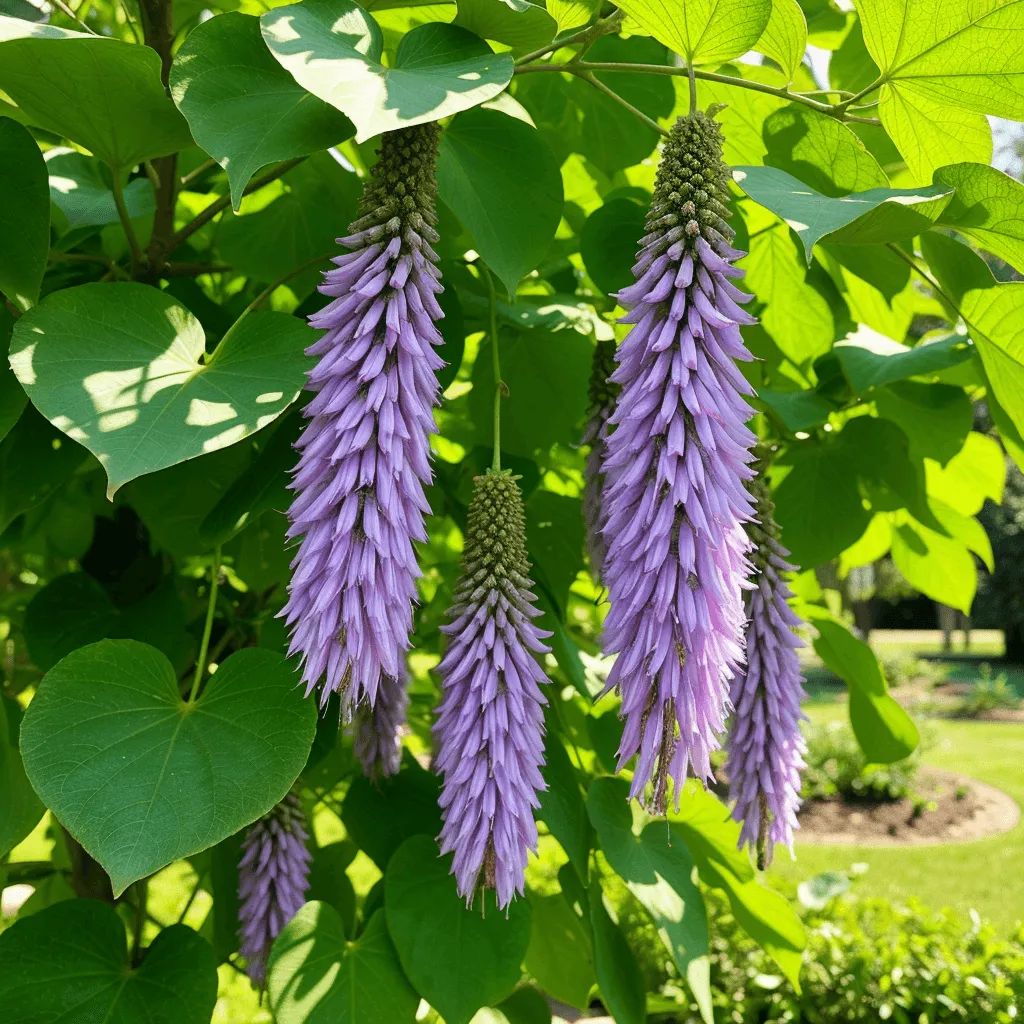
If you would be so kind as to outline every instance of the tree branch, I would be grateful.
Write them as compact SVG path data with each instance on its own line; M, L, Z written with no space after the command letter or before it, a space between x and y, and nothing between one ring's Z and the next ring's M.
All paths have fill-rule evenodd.
M814 99L809 95L791 92L785 87L777 87L746 79L696 69L692 72L695 78L768 94L792 102L796 102L841 121L877 125L881 123L877 118L868 118L847 113L845 108L853 101L845 101L841 104L832 105ZM641 73L671 76L689 76L690 70L684 66L637 64L622 62L580 62L516 65L514 75L545 71L562 72L584 77L588 73L599 71L608 72Z
M223 195L203 210L190 222L177 232L171 242L168 252L173 252L185 241L230 205L231 201L230 195ZM297 157L284 162L265 174L252 180L244 190L243 196L253 192L277 179L306 159L306 157Z
M625 16L623 11L615 10L611 15L590 25L563 39L557 39L544 47L518 58L515 63L519 66L529 64L550 53L562 48L580 43L585 44L581 54L599 37L617 31Z
M590 72L578 73L579 77L621 105L638 119L659 134L669 136L669 131L634 106L600 80Z

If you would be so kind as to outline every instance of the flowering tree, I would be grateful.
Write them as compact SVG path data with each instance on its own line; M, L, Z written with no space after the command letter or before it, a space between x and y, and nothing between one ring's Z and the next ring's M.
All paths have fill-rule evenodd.
M1024 319L1022 185L993 167L989 116L1024 120L1024 10L1016 0L858 0L854 11L816 0L468 0L447 4L313 0L292 4L57 1L49 16L25 2L0 17L0 325L10 358L0 365L0 509L4 686L0 708L0 880L35 888L0 939L0 1020L206 1023L232 970L247 973L277 1021L412 1024L424 999L447 1024L467 1024L482 1007L513 1023L550 1017L544 995L584 1009L596 997L620 1024L690 1005L710 1022L708 888L724 890L737 921L799 988L803 928L761 872L798 827L802 643L848 683L852 729L871 762L899 761L919 742L871 650L845 627L838 593L818 584L887 555L918 591L967 612L992 549L975 515L1002 492L1006 454L1024 466ZM654 924L679 985L648 994L621 908L631 899ZM718 774L730 785L725 802L705 788ZM973 429L981 400L996 430Z

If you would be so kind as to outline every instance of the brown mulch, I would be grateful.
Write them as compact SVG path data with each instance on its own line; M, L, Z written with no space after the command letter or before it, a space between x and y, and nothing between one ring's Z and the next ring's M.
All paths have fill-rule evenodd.
M978 839L1010 831L1020 820L1020 809L1013 799L996 788L962 774L926 766L918 772L916 790L921 797L934 802L935 810L924 810L915 818L913 801L909 799L877 804L838 798L806 802L799 816L798 841L811 843L871 846L906 845L929 845Z

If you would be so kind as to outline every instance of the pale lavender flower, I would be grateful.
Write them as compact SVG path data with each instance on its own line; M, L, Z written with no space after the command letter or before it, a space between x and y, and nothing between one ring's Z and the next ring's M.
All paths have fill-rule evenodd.
M256 984L263 985L270 949L274 940L305 902L311 857L306 845L308 837L298 796L291 791L275 808L248 828L243 841L243 854L239 864L239 912L241 952L246 961L246 972Z
M590 407L581 443L590 446L586 461L582 505L585 526L586 546L590 561L592 574L596 580L600 580L607 547L603 532L607 519L607 509L603 496L605 482L604 463L607 453L607 441L611 428L610 421L618 388L608 380L615 367L615 341L605 340L597 343L594 351L589 389Z
M523 894L528 851L536 851L537 831L532 812L539 804L536 794L546 787L539 769L544 763L544 698L538 685L546 679L536 657L548 651L541 639L550 635L530 621L541 613L534 605L526 549L523 502L515 477L506 471L477 476L465 534L463 570L455 589L447 626L441 627L451 641L438 669L444 686L434 731L437 750L434 767L443 776L441 852L454 852L453 868L459 893L471 904L478 884L495 889L499 907L507 906L516 893Z
M399 771L402 751L402 735L405 725L408 700L406 675L404 671L400 679L382 675L375 703L371 706L365 701L358 705L355 715L356 725L354 749L365 776L372 780L394 775Z
M744 424L752 413L743 396L753 392L734 363L750 359L737 326L755 321L737 305L748 297L729 282L743 274L731 264L743 254L728 244L734 234L727 224L728 174L718 125L703 113L679 118L665 145L633 284L618 294L629 311L624 321L635 325L619 347L613 382L621 385L605 462L608 551L603 568L611 606L605 624L605 652L618 654L607 683L620 694L625 727L618 753L620 767L637 754L630 796L644 797L658 814L665 811L669 775L675 781L676 801L689 764L698 777L711 778L710 752L718 747L728 705L728 683L743 657L743 592L750 569L746 555L750 545L742 524L752 519L752 500L745 487L754 437Z
M802 623L788 605L792 594L785 577L796 570L786 560L788 553L779 541L779 530L774 518L774 507L761 475L748 485L757 502L757 522L747 525L753 543L754 589L747 592L747 669L734 677L731 695L734 710L728 744L727 777L734 804L732 816L742 824L740 846L748 844L757 851L759 866L763 869L771 863L775 843L792 848L793 829L798 828L797 813L800 807L801 771L806 747L800 727L803 676L796 651L802 644L793 631Z
M382 677L402 677L419 572L412 542L425 539L424 518L429 509L422 486L431 479L428 436L435 428L432 410L440 395L435 370L444 364L434 349L442 340L434 324L443 316L435 296L442 290L432 243L437 241L434 169L440 128L429 123L386 133L349 236L338 241L352 251L338 258L319 290L334 299L309 321L327 332L306 351L319 359L308 375L307 389L317 393L304 408L309 422L296 446L301 454L291 487L297 494L289 510L289 538L301 538L283 614L291 630L290 654L301 654L302 676L308 693L322 681L321 704L337 690L346 719L363 699L373 705Z

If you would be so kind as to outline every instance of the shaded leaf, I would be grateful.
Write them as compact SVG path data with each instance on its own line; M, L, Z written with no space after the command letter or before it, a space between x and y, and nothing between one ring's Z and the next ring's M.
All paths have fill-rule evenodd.
M37 301L49 251L49 197L46 166L38 146L26 128L9 118L0 117L0 194L4 197L0 209L0 291L22 310L30 308Z

